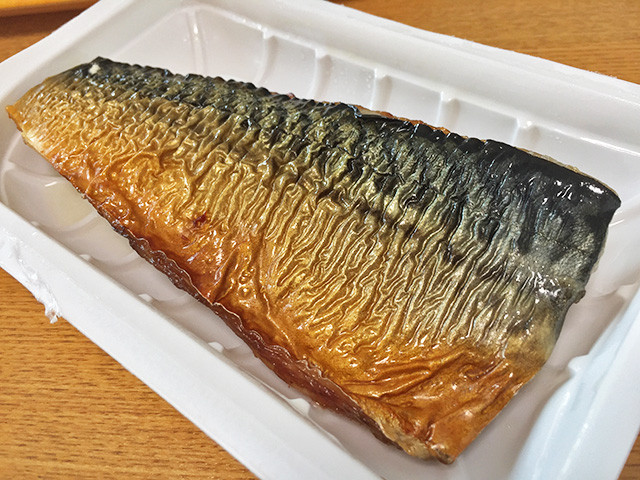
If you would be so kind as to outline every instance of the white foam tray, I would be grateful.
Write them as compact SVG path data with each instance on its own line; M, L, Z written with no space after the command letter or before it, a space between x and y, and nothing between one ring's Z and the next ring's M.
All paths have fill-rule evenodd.
M42 159L23 144L8 116L0 114L0 264L43 302L51 316L60 314L178 409L262 479L376 478L397 479L522 479L617 478L640 426L640 299L636 296L640 275L640 86L532 58L406 27L325 2L285 0L206 1L104 0L42 41L0 65L0 106L8 105L45 77L99 55L119 60L250 81L275 91L326 100L341 100L446 127L461 134L501 140L551 156L599 178L617 190L623 202L612 223L606 249L584 299L572 308L551 360L451 467L415 459L377 441L364 428L312 405L266 369L217 317L178 290L137 256Z

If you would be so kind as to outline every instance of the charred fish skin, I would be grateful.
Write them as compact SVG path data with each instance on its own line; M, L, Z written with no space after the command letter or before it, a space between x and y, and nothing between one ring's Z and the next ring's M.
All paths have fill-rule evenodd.
M374 432L414 455L451 462L542 366L554 345L568 308L582 297L588 278L601 252L611 217L620 204L618 196L601 182L543 157L497 142L467 138L422 124L370 113L349 105L298 99L244 83L119 63L100 58L47 79L7 109L28 143L45 156L137 250L178 284L220 314L275 372L319 402L366 423Z

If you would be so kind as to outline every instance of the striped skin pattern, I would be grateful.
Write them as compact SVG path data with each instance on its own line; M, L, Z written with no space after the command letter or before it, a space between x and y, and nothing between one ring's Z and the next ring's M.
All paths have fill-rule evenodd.
M329 104L272 94L249 84L191 75L174 75L165 70L122 64L100 58L45 80L8 109L27 142L51 162L141 254L197 298L219 313L276 373L320 403L364 422L377 434L414 455L451 463L549 357L569 306L580 299L603 244L611 217L621 203L616 194L599 182L555 162L494 141L481 141L343 104Z

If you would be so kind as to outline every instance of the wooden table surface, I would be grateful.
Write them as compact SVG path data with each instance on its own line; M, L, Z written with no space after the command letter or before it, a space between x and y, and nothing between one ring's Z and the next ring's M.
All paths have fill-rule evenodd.
M0 478L202 478L237 479L254 478L246 469L138 380L62 319L50 325L41 305L16 281L0 269ZM541 57L640 84L640 1L532 0L520 3L506 0L470 1L430 0L344 0L346 5L421 28ZM34 43L79 13L75 10L0 18L0 61ZM636 442L620 477L625 480L640 479L640 438Z

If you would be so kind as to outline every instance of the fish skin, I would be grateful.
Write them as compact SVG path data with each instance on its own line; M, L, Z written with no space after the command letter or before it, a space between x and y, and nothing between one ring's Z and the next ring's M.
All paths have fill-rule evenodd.
M45 80L7 109L26 141L48 159L145 258L168 275L176 284L216 311L271 369L318 402L367 424L375 434L417 456L451 463L548 359L570 305L579 300L603 247L610 220L621 200L603 183L549 159L494 141L468 138L420 123L371 113L340 103L325 103L274 94L249 84L118 63L99 58Z

